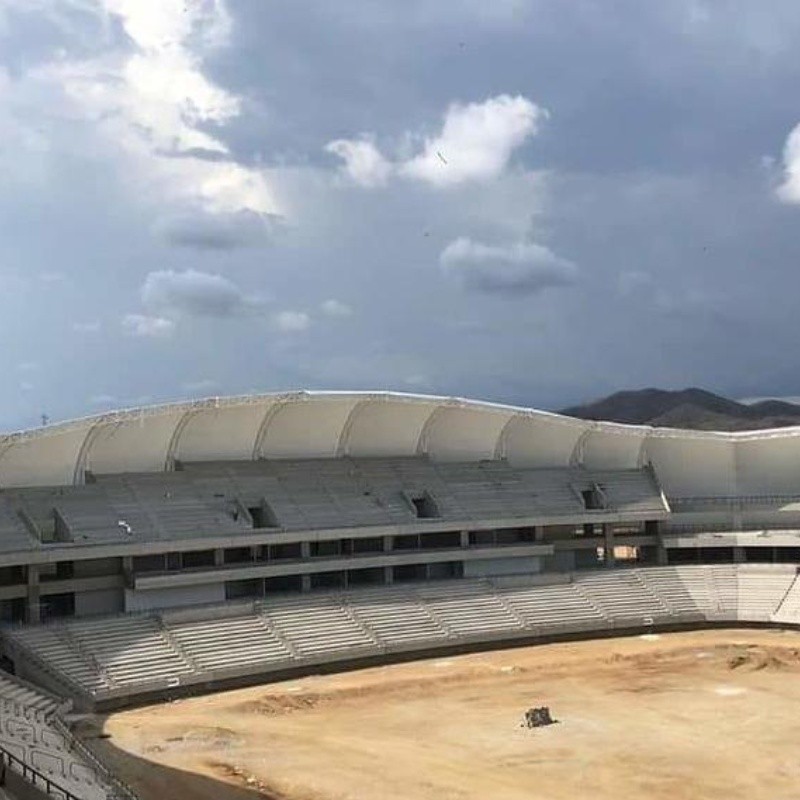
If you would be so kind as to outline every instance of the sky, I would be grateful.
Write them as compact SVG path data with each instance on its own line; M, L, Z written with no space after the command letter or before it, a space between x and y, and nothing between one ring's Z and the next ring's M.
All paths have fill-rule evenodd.
M626 388L700 386L735 397L800 395L798 304L800 293L800 58L800 5L794 0L569 0L341 0L0 0L0 429L11 430L107 410L197 397L299 389L387 390L454 395L556 410Z

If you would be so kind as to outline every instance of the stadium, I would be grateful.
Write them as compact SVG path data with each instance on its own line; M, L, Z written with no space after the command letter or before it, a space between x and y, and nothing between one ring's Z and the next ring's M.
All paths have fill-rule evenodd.
M0 751L9 798L229 797L233 798L480 797L580 796L589 786L594 797L792 797L800 771L790 745L799 730L791 712L800 654L800 428L718 433L585 421L546 412L455 398L387 393L299 392L211 399L127 410L0 436L0 632L5 670L0 676ZM552 703L559 724L533 732L519 728L523 711L538 702ZM736 748L726 739L726 725L741 732Z

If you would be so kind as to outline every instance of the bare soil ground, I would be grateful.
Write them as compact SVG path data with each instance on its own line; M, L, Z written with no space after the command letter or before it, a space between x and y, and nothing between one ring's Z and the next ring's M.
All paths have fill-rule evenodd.
M272 684L117 713L104 721L103 752L144 800L215 798L222 800L452 800L611 799L798 800L800 790L800 633L729 629L548 645L431 660ZM547 704L558 724L533 730L520 726L525 709Z

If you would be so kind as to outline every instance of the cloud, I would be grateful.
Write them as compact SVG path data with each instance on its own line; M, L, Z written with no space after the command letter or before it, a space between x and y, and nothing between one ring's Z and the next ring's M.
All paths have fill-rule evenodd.
M400 173L440 186L446 186L472 180L485 180L497 177L505 170L513 151L538 130L539 121L548 113L522 96L501 95L482 102L465 105L453 104L448 108L441 133L433 139L426 139L423 152L401 165Z
M183 213L167 217L157 222L154 231L169 244L203 250L230 250L242 247L252 247L266 244L270 241L279 218L273 215L244 210L227 214L212 214L199 210L195 213Z
M123 330L130 335L137 337L148 338L166 338L172 335L175 328L175 322L169 319L138 314L128 314L123 318L122 323Z
M778 189L778 196L787 203L800 203L800 123L790 133L785 144L783 153L784 173L784 180Z
M210 214L248 211L257 214L276 214L276 204L260 169L238 162L218 134L241 113L241 98L218 85L205 74L204 63L207 56L230 42L231 22L224 0L160 0L151 3L140 0L92 0L80 6L85 13L96 15L97 31L91 58L57 58L30 71L30 75L43 86L58 88L67 107L59 110L73 125L76 118L89 123L107 146L124 156L127 162L119 171L136 197L157 197L159 205L165 202L198 206ZM119 22L126 36L121 41L108 21ZM139 190L143 183L150 191Z
M384 185L392 173L439 187L450 186L472 181L486 181L497 177L505 171L513 153L529 137L538 132L540 122L548 116L548 112L523 96L502 94L479 103L451 104L446 111L441 131L434 137L424 137L421 151L412 157L392 162L384 157L368 135L355 140L340 139L327 144L325 149L344 160L343 172L357 184L367 187Z
M148 274L141 289L141 297L143 305L148 311L172 319L188 316L211 317L232 317L250 313L259 307L260 301L254 298L245 297L241 290L231 281L219 275L206 273L190 269L180 272L171 270L155 271Z
M273 322L276 328L283 332L298 332L307 330L311 323L311 317L305 312L287 310L276 314L273 318Z
M325 147L326 151L339 157L344 161L343 172L357 184L367 187L383 186L387 181L392 170L392 165L380 152L369 137L356 140L341 139L329 142Z
M323 313L331 317L347 317L352 315L352 308L348 305L336 299L328 299L323 302L320 307Z
M460 281L467 289L487 293L514 295L535 294L549 287L568 286L576 281L578 270L573 263L557 256L548 248L539 244L523 242L506 245L489 245L474 241L466 237L461 237L449 243L440 255L440 264L447 275Z

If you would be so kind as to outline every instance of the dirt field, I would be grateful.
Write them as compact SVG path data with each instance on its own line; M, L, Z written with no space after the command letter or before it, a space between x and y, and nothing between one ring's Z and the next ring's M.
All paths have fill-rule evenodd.
M99 742L143 800L279 798L285 800L527 800L542 798L737 800L798 800L800 789L800 633L738 630L673 634L551 645L432 660L273 684L115 714L105 721L106 739ZM532 705L548 705L559 723L533 731L520 726L524 711Z

